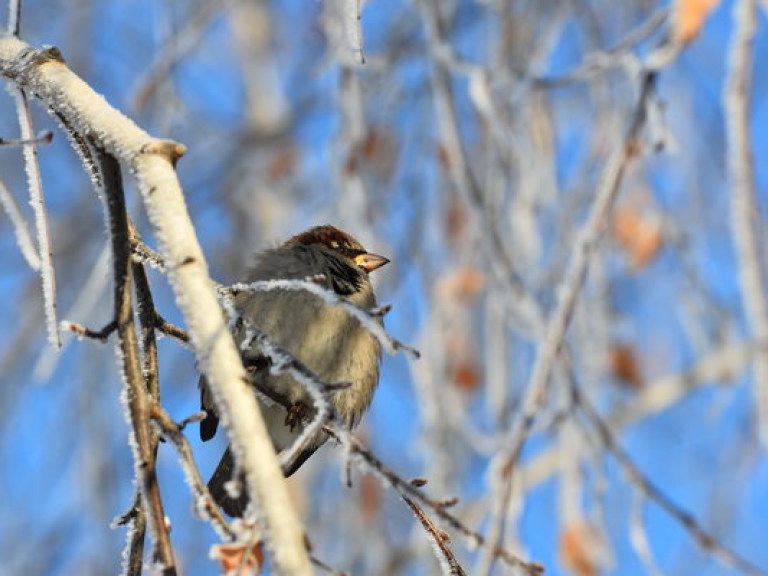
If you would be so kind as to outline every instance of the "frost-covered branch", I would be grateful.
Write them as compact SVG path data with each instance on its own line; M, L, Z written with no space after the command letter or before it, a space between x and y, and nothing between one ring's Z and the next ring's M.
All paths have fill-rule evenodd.
M312 400L315 411L315 416L304 428L301 433L294 441L280 456L280 462L284 470L291 469L297 456L313 441L320 429L324 425L334 416L332 406L326 396L329 392L327 384L323 382L302 363L285 350L270 341L268 337L244 320L244 324L246 332L241 347L243 351L255 349L269 359L270 366L269 370L272 375L287 373L307 391ZM256 388L261 391L261 386Z
M225 324L211 285L205 260L188 214L174 166L185 147L173 142L155 139L115 109L67 68L58 49L37 50L16 38L0 36L0 74L37 97L55 114L65 118L77 133L88 134L101 147L125 163L135 177L168 271L168 277L185 320L201 369L205 373L233 447L241 456L249 491L257 500L263 514L273 565L277 571L299 575L311 575L311 565L304 546L302 529L253 395L243 383L245 375L237 350Z
M176 573L173 552L156 474L156 458L157 440L151 429L149 411L151 400L142 369L148 367L142 358L134 320L130 247L128 239L128 222L120 168L116 159L103 151L94 149L102 184L102 194L106 204L113 259L114 301L118 340L116 352L123 383L123 399L126 404L128 421L131 428L130 441L133 450L135 473L144 506L148 514L150 531L155 545L155 561L163 574L172 575ZM158 368L154 365L154 375L149 375L149 382L155 381ZM157 362L151 353L148 362ZM140 310L139 317L145 316L146 312Z
M466 572L463 569L448 545L450 541L448 535L437 528L425 513L423 509L413 500L402 494L403 499L423 526L428 535L430 541L438 559L442 573L445 574L459 576L465 576Z
M340 444L349 462L357 465L361 471L373 474L401 496L420 503L431 510L452 529L464 536L472 547L487 547L490 543L484 536L468 527L455 515L448 510L457 504L457 499L441 500L430 498L421 489L427 482L423 480L415 480L409 481L402 478L367 448L345 428L330 421L321 427L323 431ZM544 567L538 563L525 561L506 549L496 547L491 550L492 554L506 564L519 570L529 576L539 576L544 573ZM271 401L288 411L292 408L292 403L288 397L276 391L272 388L259 386L257 390Z
M137 492L132 506L130 510L119 518L113 523L113 527L128 526L126 537L126 546L123 551L122 566L123 566L122 573L126 576L139 576L142 574L144 565L143 559L146 529L146 515L141 494Z
M49 231L49 226L42 186L37 150L33 142L35 138L32 123L31 114L26 94L21 86L15 86L10 89L15 101L21 139L26 141L22 146L26 175L30 198L30 203L33 209L38 255L40 263L38 268L41 276L43 297L47 331L49 342L57 349L61 347L61 337L56 316L56 292L55 273Z
M212 497L203 479L195 462L192 450L187 439L182 432L185 422L178 424L166 413L159 404L154 404L151 409L151 417L158 427L163 436L173 442L179 453L181 462L185 477L193 492L194 498L194 509L199 517L209 521L222 539L230 540L234 539L235 535L231 527L222 514Z
M320 298L330 305L340 307L353 317L378 340L384 349L390 354L394 354L400 350L405 350L413 359L421 356L417 350L395 339L387 333L379 319L384 314L389 311L388 307L371 310L362 309L346 299L340 297L333 291L325 288L320 284L325 279L320 277L306 280L292 280L278 279L235 284L230 287L218 287L219 294L223 296L230 294L262 292L277 290L296 291L305 291Z

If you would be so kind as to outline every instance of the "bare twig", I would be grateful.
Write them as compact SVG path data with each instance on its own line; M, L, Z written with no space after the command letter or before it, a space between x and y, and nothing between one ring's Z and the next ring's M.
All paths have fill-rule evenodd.
M131 265L127 215L119 165L115 158L103 151L94 149L103 185L102 192L106 201L112 247L115 289L115 314L118 337L118 362L125 386L124 393L134 440L131 444L134 448L134 463L137 477L140 481L140 490L149 515L151 534L155 544L155 559L162 573L169 576L176 575L174 558L155 470L157 444L150 425L149 407L150 399L142 372L142 360L134 322L131 292Z
M28 145L46 145L51 143L53 138L53 132L46 130L39 134L38 136L31 139L10 139L0 138L0 146L5 147L18 147Z
M449 539L445 533L437 529L421 507L413 500L402 494L403 499L410 508L425 529L437 552L439 552L438 558L443 574L447 574L457 576L465 576L466 574L448 545Z
M201 475L195 462L192 450L187 439L182 432L182 426L176 423L159 404L153 404L150 410L151 418L158 426L162 435L174 444L179 453L183 469L194 494L194 509L200 517L209 520L221 538L232 541L236 535L211 496L206 484Z
M103 343L107 341L109 337L117 328L117 320L112 320L102 328L98 330L92 330L78 323L66 321L62 322L62 328L70 331L77 335L77 336L97 340Z

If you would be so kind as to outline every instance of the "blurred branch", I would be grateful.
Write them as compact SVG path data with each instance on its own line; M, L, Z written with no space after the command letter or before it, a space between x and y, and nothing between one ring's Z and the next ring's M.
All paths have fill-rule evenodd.
M707 354L701 358L688 370L660 378L644 387L632 397L632 401L625 406L618 408L605 418L611 430L622 430L648 417L659 415L687 397L693 390L704 386L721 384L728 380L737 378L759 352L768 348L768 341L763 344L755 342L728 345ZM559 458L558 448L554 447L541 452L522 465L519 471L521 485L527 490L545 481L558 472Z
M554 365L579 297L592 257L596 251L628 164L640 152L638 139L646 118L646 105L654 90L655 73L642 73L640 90L631 118L629 127L621 145L616 147L606 163L597 191L586 220L577 233L570 259L558 292L558 301L547 322L547 326L540 340L519 415L501 443L502 448L492 461L491 467L494 489L490 533L489 537L494 546L499 546L503 540L506 512L511 494L513 477L522 448L536 419L547 399L549 382ZM478 574L489 575L495 559L486 553L481 559Z
M654 12L644 21L628 33L611 47L605 50L588 53L576 67L567 73L554 77L535 77L530 79L533 87L542 90L546 90L564 87L574 83L587 81L596 75L620 68L626 64L626 60L623 56L628 54L641 43L647 40L661 28L669 19L670 11L667 7ZM521 73L519 76L520 80L526 81L525 75Z
M721 543L701 526L694 516L681 508L649 480L632 459L628 452L621 447L609 426L603 419L579 387L569 359L566 359L566 368L568 375L573 399L575 404L588 419L598 434L604 447L612 453L622 470L631 482L648 498L654 502L675 520L682 525L699 546L728 568L752 576L766 576L768 572L761 569Z
M139 81L130 105L131 109L140 110L145 107L161 85L169 80L173 67L186 56L200 45L200 38L205 32L212 19L219 13L229 9L237 0L226 0L222 2L203 1L200 6L166 42L149 65L143 77Z
M482 189L471 169L461 135L452 89L452 74L454 70L446 64L445 55L451 49L444 39L445 27L440 14L441 3L434 0L419 0L429 53L435 113L441 136L441 147L446 157L446 163L452 183L473 209L475 215L487 232L482 237L487 244L487 252L493 255L489 262L492 269L499 276L510 293L511 309L517 318L513 319L528 336L535 337L541 321L541 312L537 303L525 289L523 283L494 214L487 202Z
M22 0L8 0L8 19L6 31L7 34L18 37L20 32L21 10Z
M0 204L3 208L11 221L14 228L15 238L21 252L30 267L34 270L39 270L40 266L40 257L36 249L28 227L15 198L2 180L0 180Z
M5 147L19 147L27 145L46 145L51 143L53 138L53 133L47 130L40 133L35 137L31 139L10 139L0 138L0 146Z
M749 123L751 82L752 52L757 26L757 2L753 0L737 0L734 4L733 13L734 29L723 96L728 147L727 152L728 173L731 190L731 230L738 266L738 278L746 323L755 339L762 341L768 340L768 310L765 293L765 251L760 249L765 240L759 221L760 210L755 194ZM754 379L756 422L758 435L764 446L768 446L768 350L756 355L753 366Z

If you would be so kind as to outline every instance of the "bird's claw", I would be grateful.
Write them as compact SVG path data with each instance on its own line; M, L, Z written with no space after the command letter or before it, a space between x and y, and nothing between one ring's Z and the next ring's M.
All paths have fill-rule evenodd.
M292 433L295 427L300 424L309 416L311 409L304 401L297 401L289 409L284 422L290 429Z

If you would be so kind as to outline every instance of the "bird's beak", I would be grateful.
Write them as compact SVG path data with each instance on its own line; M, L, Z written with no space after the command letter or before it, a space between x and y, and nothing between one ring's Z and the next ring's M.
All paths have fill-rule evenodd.
M354 260L357 265L368 273L381 267L390 262L390 260L385 257L376 254L368 253L363 253L355 257Z

